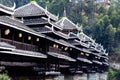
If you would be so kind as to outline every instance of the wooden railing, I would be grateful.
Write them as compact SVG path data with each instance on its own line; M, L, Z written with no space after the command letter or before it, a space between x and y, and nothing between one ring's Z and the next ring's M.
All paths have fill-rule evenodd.
M49 46L49 52L52 52L59 53L60 55L61 51L61 50L57 48L53 48L52 46Z
M26 50L31 51L38 51L38 47L34 45L29 44L20 42L7 39L1 38L0 37L0 42L5 42L12 45L16 47L16 49Z

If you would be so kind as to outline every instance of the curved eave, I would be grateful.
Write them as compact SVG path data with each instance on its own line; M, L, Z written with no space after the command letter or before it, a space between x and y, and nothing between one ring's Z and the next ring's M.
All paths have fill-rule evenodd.
M62 27L54 23L50 22L49 22L51 25L61 30L63 30Z
M65 39L68 39L68 36L65 34L59 31L53 31L54 34L59 36Z
M13 15L14 13L14 11L9 11L2 8L0 8L0 12L1 11L10 15Z
M102 62L95 60L92 61L95 63L100 65L104 64Z
M82 61L87 63L92 64L93 62L87 59L78 57L77 60Z
M90 51L100 53L100 50L98 50L94 48L89 48Z
M45 38L45 36L41 34L38 34L36 31L36 33L23 29L13 25L8 23L3 23L5 22L0 21L0 24L8 26L16 29L19 30L32 34L37 36Z
M60 75L61 73L60 72L52 71L48 71L44 73L46 74L44 75Z
M77 71L74 73L78 74L82 74L84 72L82 71Z
M104 65L109 66L109 63L105 62L103 62Z
M55 21L59 20L58 19L57 16L54 15L46 10L45 13L48 17L51 17L49 18Z
M15 3L13 7L8 7L4 5L0 4L0 11L1 11L8 14L13 15L14 13L14 9L16 5L15 6Z
M91 53L92 52L84 48L82 48L82 51L87 53Z
M57 58L59 59L63 59L68 61L75 62L76 60L68 56L61 54L53 52L48 52L47 54Z
M30 57L41 58L47 58L47 56L41 53L29 51L22 51L18 50L14 50L12 51L0 51L0 53L8 54L17 55Z
M49 40L57 43L63 45L67 47L71 47L67 44L64 44L64 43L60 41L55 39L48 36L45 36L45 38Z
M102 54L91 52L91 54L101 57L106 59L110 59L109 58L101 55Z
M74 40L80 44L76 44L81 46L83 47L88 48L89 48L89 45L85 43L78 40Z

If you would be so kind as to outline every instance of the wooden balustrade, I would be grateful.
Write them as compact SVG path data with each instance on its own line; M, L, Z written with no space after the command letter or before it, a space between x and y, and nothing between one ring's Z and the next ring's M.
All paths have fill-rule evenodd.
M52 46L49 46L49 52L61 53L61 49L57 48L53 48Z
M33 45L25 43L20 42L7 39L1 38L0 39L1 42L5 42L12 45L16 47L16 49L26 50L31 51L38 51L38 47L35 45Z

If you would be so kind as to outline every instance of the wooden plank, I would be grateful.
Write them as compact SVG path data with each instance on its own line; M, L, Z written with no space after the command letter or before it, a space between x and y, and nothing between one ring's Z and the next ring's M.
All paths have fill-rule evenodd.
M14 66L25 67L36 66L37 64L38 63L26 62L10 62L4 61L0 61L0 65L5 66Z

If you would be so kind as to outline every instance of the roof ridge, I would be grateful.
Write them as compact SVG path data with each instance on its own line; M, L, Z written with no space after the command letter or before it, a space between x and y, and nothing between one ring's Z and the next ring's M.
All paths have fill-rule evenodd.
M61 18L58 22L56 22L56 24L60 23L60 26L62 26L62 29L64 25L62 26L62 23L64 23L65 20L66 20L73 25L73 27L75 27L77 29L77 27L76 24L72 22L70 19L68 19L67 17L63 17L63 18ZM61 23L60 22L61 22Z
M77 28L75 23L74 23L69 19L67 17L64 19L66 19L71 23Z
M16 11L23 8L28 6L32 4L33 4L37 7L45 11L45 9L37 4L36 2L34 3L30 2L30 3L24 5L14 10Z

